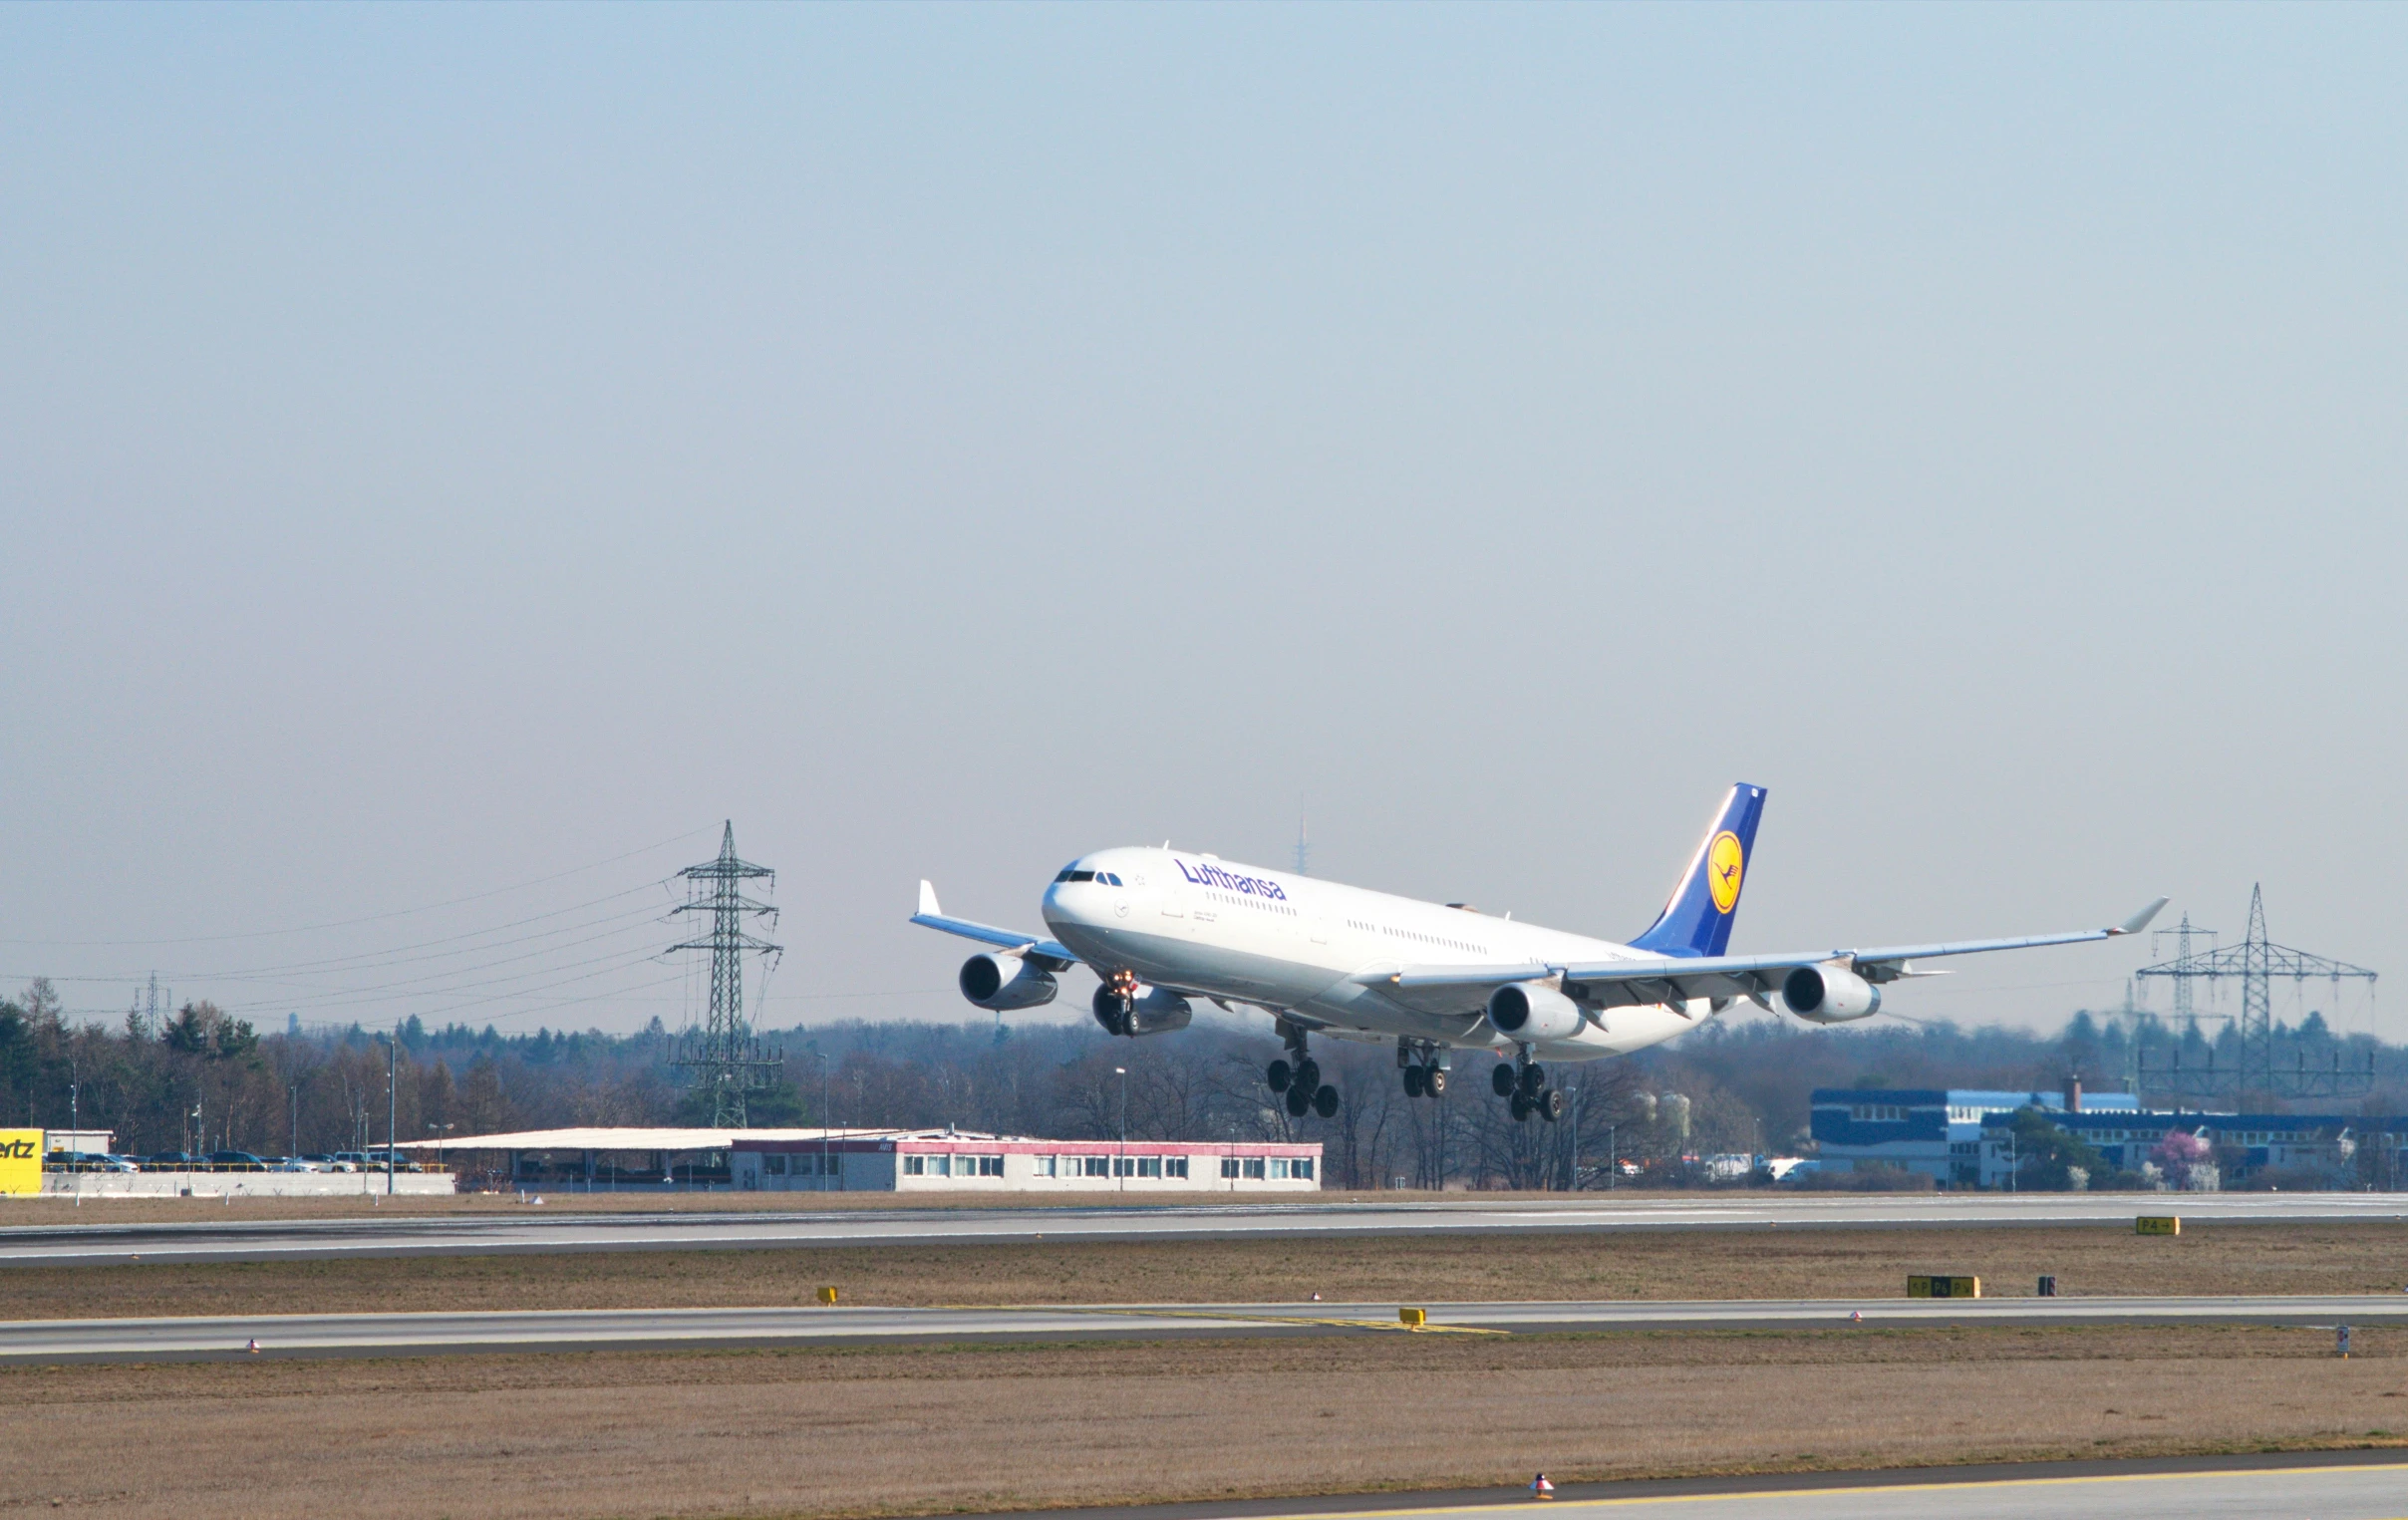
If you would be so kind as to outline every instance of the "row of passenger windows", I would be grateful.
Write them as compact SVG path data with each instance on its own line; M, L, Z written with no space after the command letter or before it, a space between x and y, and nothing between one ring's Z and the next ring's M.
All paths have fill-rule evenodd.
M1474 954L1487 955L1491 953L1486 947L1441 936L1399 929L1366 921L1349 920L1349 927L1367 933L1374 933L1422 944L1441 946Z
M1297 910L1292 906L1253 896L1225 893L1208 890L1202 894L1207 900L1292 916L1296 916Z
M1055 883L1076 882L1091 882L1118 887L1124 884L1116 873L1065 868L1054 879Z

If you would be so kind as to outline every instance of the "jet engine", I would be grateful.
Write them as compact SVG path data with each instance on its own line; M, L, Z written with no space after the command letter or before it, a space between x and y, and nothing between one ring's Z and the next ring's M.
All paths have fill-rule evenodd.
M1781 1000L1790 1013L1821 1025L1868 1018L1880 1010L1881 991L1841 963L1792 969L1781 985Z
M1581 1007L1554 986L1541 980L1499 986L1490 996L1485 1009L1490 1023L1500 1032L1519 1042L1541 1042L1566 1039L1580 1032L1586 1021Z
M1050 1004L1057 994L1056 980L1048 972L1029 964L1020 955L984 953L969 957L958 974L958 984L965 998L975 1006L992 1011L1012 1011Z
M1108 983L1097 988L1090 1007L1099 1025L1109 1034L1133 1038L1166 1033L1185 1028L1192 1020L1193 1010L1184 998L1165 990L1140 984L1124 995Z

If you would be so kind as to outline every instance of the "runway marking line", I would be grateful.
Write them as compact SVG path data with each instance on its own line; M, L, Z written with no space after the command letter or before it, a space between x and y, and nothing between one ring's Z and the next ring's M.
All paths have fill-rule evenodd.
M1383 1332L1511 1337L1513 1332L1486 1328L1426 1324L1418 1328L1381 1320L1273 1315L1252 1315L1185 1310L1109 1309L1074 1306L948 1306L937 1308L1009 1314L1062 1314L1149 1319L1178 1319L1225 1323L1362 1329Z
M2320 1468L2263 1468L2240 1467L2177 1472L2120 1474L1862 1485L1830 1488L1788 1488L1728 1492L1592 1499L1555 1499L1553 1507L1630 1507L1642 1505L1792 1498L1810 1494L1819 1497L2110 1483L2263 1475L2294 1475L2304 1472L2408 1472L2408 1462L2343 1464ZM1528 1500L1502 1500L1490 1503L1436 1507L1294 1514L1266 1517L1262 1520L1387 1520L1398 1517L1483 1513L1532 1503Z

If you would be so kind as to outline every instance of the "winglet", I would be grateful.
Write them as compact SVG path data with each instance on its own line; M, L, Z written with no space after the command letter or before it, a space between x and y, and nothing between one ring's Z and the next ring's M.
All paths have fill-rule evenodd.
M2118 926L2111 928L2106 932L2111 938L2139 933L2144 930L2163 908L2167 906L2170 899L2161 896Z
M933 917L942 916L935 891L930 881L922 879L919 884L919 915L925 917Z

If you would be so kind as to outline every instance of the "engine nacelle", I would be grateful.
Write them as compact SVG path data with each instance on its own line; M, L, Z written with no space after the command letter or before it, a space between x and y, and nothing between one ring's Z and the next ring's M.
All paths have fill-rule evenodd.
M1868 1018L1880 1009L1881 991L1842 965L1828 964L1791 970L1781 986L1781 1001L1791 1014L1822 1025Z
M974 1005L990 1011L1012 1011L1050 1004L1057 995L1057 985L1054 976L1017 955L984 953L969 958L960 969L957 982L965 998Z
M1567 1039L1579 1033L1587 1023L1581 1007L1554 986L1541 980L1499 986L1490 996L1485 1009L1490 1023L1500 1032L1518 1042L1543 1042Z
M1168 1033L1189 1026L1194 1011L1184 998L1163 989L1139 985L1125 998L1108 984L1097 988L1090 1008L1099 1025L1109 1034L1133 1038Z

